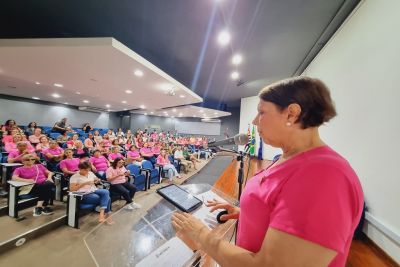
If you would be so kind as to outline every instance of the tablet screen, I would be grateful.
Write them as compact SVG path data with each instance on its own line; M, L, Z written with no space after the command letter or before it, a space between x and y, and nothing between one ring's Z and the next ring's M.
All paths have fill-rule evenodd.
M176 185L168 185L168 186L158 189L157 192L167 200L183 211L188 212L192 211L198 207L202 204L202 201L191 194L180 187Z

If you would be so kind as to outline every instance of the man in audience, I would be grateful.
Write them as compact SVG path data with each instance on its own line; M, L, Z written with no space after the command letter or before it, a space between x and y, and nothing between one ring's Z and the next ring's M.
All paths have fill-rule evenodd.
M61 121L55 123L52 129L52 132L57 132L63 134L69 130L67 127L66 122L67 124L67 118L63 118Z

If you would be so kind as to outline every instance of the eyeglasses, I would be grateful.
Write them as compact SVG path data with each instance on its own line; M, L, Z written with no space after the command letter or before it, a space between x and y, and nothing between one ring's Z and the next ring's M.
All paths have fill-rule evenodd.
M23 160L26 161L36 161L36 159L32 159L34 158L30 159Z

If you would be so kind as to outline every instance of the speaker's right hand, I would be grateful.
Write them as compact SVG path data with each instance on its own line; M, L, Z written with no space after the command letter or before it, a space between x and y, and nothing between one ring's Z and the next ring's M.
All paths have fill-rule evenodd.
M222 215L220 219L224 221L231 219L238 219L239 217L240 212L240 208L235 206L228 203L220 202L215 199L213 200L207 200L207 203L204 204L208 207L211 207L210 212L214 212L214 211L219 209L223 210L223 209L227 210L228 214Z

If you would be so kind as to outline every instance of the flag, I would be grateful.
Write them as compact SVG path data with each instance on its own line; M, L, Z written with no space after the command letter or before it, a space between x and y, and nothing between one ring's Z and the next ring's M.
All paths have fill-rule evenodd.
M250 139L250 145L249 152L251 156L254 156L255 154L255 126L253 125L251 134Z

